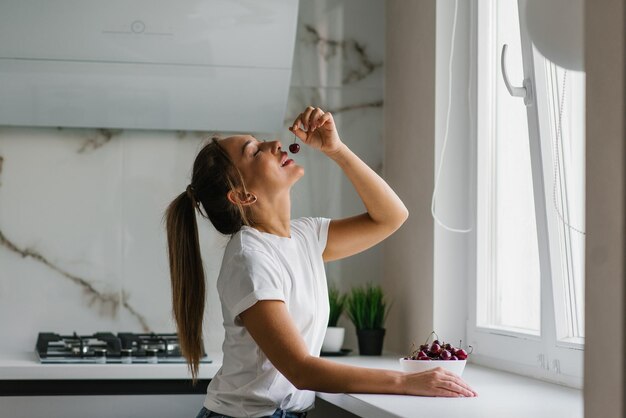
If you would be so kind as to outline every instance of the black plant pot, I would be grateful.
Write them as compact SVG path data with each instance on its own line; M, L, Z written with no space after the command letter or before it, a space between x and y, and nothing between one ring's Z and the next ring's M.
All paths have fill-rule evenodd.
M360 329L362 330L357 330L357 334L359 347L359 351L360 355L381 355L382 351L383 342L385 333L385 329Z

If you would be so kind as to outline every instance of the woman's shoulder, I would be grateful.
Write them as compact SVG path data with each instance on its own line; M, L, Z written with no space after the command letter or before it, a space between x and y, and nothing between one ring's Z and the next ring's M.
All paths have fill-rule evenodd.
M299 229L319 230L320 226L327 222L331 220L323 217L302 217L291 220L291 226Z
M310 237L319 240L321 237L326 235L329 226L330 220L329 218L319 217L301 217L291 221L292 230L297 232L306 237Z
M226 247L224 258L229 258L235 256L244 257L244 258L257 256L260 252L268 255L272 252L272 248L268 244L266 239L254 228L244 226L241 230L234 234L233 234Z

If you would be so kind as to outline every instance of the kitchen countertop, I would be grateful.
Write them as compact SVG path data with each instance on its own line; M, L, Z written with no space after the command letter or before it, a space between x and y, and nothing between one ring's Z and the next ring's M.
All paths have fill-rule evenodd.
M468 363L462 376L480 396L473 398L439 398L395 395L341 394L317 393L319 398L362 417L383 418L415 416L418 410L420 415L436 414L436 416L473 418L503 417L511 418L524 417L542 418L565 417L572 418L583 417L583 400L582 391ZM83 380L133 379L146 380L189 379L186 364L40 364L36 353L26 353L0 354L0 380ZM385 355L381 357L363 356L327 357L327 359L345 364L364 367L401 370L397 355ZM199 379L211 379L221 366L222 356L220 352L207 353L213 363L200 365Z
M0 353L0 380L91 380L124 379L151 380L186 379L191 378L186 365L182 363L178 364L41 364L36 352ZM211 352L206 355L214 362L200 364L198 379L210 379L216 374L222 363L222 352Z

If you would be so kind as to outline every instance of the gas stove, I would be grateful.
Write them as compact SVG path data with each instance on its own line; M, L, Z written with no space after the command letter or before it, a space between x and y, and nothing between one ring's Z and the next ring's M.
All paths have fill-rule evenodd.
M39 333L36 348L41 363L104 364L110 363L133 364L184 363L186 362L181 352L177 335L173 333L166 334L148 333L119 333L115 335L109 332L99 332L92 335L61 335L53 333ZM200 360L201 363L212 363L205 354Z

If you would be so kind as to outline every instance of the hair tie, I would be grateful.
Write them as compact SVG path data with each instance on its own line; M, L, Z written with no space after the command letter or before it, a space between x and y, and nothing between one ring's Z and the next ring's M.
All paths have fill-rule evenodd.
M196 190L192 184L189 184L186 189L186 193L188 197L191 201L193 206L197 209L201 216L208 217L203 214L200 206L200 202L196 197Z
M189 184L186 189L186 191L187 195L192 202L194 206L195 206L199 209L200 209L198 199L197 201L196 195L196 191L192 184Z

